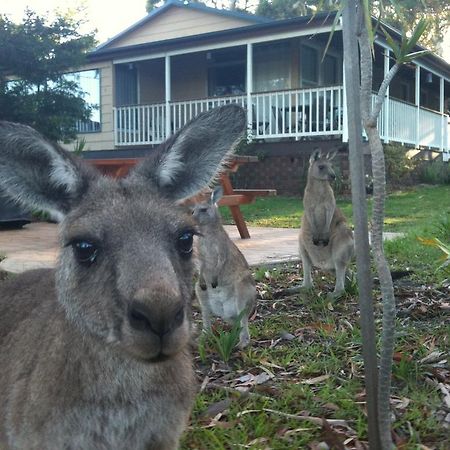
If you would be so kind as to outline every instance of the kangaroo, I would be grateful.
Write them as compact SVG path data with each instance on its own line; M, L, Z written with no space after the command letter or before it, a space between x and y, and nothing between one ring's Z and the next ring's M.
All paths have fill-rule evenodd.
M194 219L178 202L199 192L216 176L224 160L241 137L246 121L242 107L228 105L200 115L169 139L132 170L126 178L117 180L103 176L94 169L45 139L29 126L0 121L0 187L8 195L29 208L47 211L60 220L60 255L56 270L33 270L0 283L0 449L57 450L65 449L102 450L175 450L192 408L196 385L189 348L191 338L190 307L193 273L193 236L198 233Z
M249 267L245 258L229 237L222 225L217 203L223 195L222 188L217 188L212 193L209 201L198 204L194 207L193 215L199 224L200 234L198 241L198 252L200 263L199 279L195 286L195 292L202 308L203 329L208 332L211 327L211 315L215 315L232 324L240 317L241 330L240 334L239 347L244 348L250 343L250 337L248 327L248 317L253 310L256 300L256 286Z
M329 181L336 179L331 162L337 152L324 155L316 149L310 157L307 181L303 199L304 211L299 237L299 246L303 269L303 287L310 289L313 285L311 274L312 265L324 270L334 270L336 274L336 281L333 296L339 296L344 290L346 268L353 257L354 247L353 234L347 225L345 216L336 205L334 194Z

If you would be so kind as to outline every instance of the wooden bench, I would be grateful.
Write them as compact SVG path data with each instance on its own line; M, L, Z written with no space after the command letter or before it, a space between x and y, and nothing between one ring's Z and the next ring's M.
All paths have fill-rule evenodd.
M241 210L239 205L248 204L254 202L256 197L269 196L276 196L276 190L270 189L233 189L229 175L230 172L236 172L241 164L252 163L259 161L256 156L234 155L229 163L227 171L223 172L220 178L220 182L223 188L224 195L219 202L220 206L228 206L236 226L242 239L249 239L250 235ZM128 171L143 158L112 158L110 159L85 159L96 167L103 173L112 177L119 178L127 175ZM198 195L189 202L190 203L201 201L207 193Z

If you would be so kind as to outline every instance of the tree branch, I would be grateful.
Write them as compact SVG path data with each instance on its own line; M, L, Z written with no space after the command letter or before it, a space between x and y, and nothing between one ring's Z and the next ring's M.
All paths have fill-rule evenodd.
M375 100L369 120L371 122L376 122L381 110L385 97L388 88L395 75L396 75L400 67L400 64L396 62L395 64L389 71L386 75L381 84L378 92L376 96Z

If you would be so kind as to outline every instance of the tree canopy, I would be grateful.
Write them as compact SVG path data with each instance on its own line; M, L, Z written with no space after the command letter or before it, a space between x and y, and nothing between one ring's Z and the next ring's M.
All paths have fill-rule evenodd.
M84 22L78 16L78 12L57 13L54 19L50 20L40 16L31 10L27 10L21 23L14 23L6 15L0 15L0 119L19 122L31 125L50 139L67 141L76 138L76 121L87 120L90 115L90 109L82 98L82 91L75 79L65 74L74 71L83 64L86 52L94 47L94 33L83 35L78 31Z

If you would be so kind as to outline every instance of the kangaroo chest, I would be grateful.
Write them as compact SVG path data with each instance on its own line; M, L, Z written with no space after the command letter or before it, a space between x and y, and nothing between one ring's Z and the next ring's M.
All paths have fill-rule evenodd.
M208 297L207 295L209 308L212 313L213 314L222 318L227 321L231 320L237 316L238 316L240 311L238 311L237 305L233 297L233 293L228 286L222 286L218 285L216 288L212 288L210 284L207 289Z

